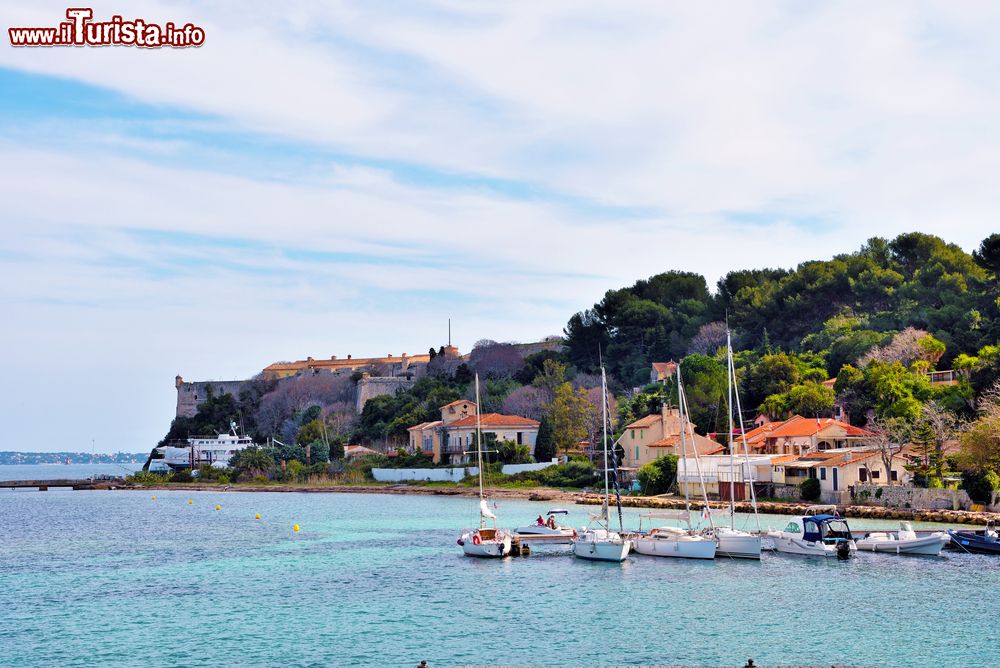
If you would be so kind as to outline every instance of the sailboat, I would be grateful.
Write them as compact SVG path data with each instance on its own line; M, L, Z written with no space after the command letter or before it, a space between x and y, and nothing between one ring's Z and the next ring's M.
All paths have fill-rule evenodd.
M735 558L761 559L761 549L760 524L753 481L752 468L742 420L742 415L735 373L730 333L727 328L728 413L730 488L730 526L713 527L712 533L718 541L717 555ZM750 495L758 533L754 534L743 530L737 529L735 525L735 453L733 399L735 394L735 399L742 443L744 460L741 464L741 471L744 466L750 478Z
M700 534L691 527L690 514L689 485L685 482L684 488L685 510L663 511L645 514L642 518L662 518L678 520L688 528L668 526L657 527L644 534L640 533L635 540L636 553L652 556L698 559L715 559L717 544L714 536ZM679 364L676 373L678 388L678 409L681 428L680 432L681 456L686 465L687 409ZM707 493L701 472L695 444L695 458L705 509L708 509Z
M508 531L497 528L496 515L490 508L485 494L484 481L483 443L479 408L480 404L479 379L477 373L475 377L476 407L477 458L479 485L479 528L474 530L466 530L459 539L458 543L463 549L464 555L469 556L487 558L501 558L510 554L512 543L512 536ZM487 526L489 519L492 526Z
M602 440L604 464L604 480L605 492L601 515L591 517L599 523L594 529L589 527L573 539L573 552L576 557L590 560L620 562L625 560L631 548L631 542L620 533L610 530L609 509L609 469L607 429L608 422L607 389L606 373L602 364ZM620 498L618 501L620 531L622 527Z

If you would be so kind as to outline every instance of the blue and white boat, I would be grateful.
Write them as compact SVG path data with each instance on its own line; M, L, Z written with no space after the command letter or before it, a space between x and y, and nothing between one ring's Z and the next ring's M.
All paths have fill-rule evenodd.
M770 530L765 535L773 541L776 550L783 553L813 556L834 557L844 559L857 552L857 547L846 520L837 514L835 506L812 506L807 509L808 515L801 516L789 522L783 531ZM825 512L832 509L833 513Z

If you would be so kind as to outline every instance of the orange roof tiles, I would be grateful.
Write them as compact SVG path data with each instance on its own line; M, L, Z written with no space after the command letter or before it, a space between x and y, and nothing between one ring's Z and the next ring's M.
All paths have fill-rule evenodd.
M795 415L770 432L767 438L792 437L801 437L812 436L828 428L836 426L842 428L848 436L872 436L871 432L831 418L805 418L799 415Z
M514 427L537 428L541 422L520 416L504 415L496 413L488 413L479 416L479 421L482 427ZM475 427L477 423L477 415L471 415L450 423L447 427Z
M662 419L661 414L654 414L639 419L631 423L625 427L626 429L643 428L651 426Z
M464 403L468 403L476 407L476 403L470 400L461 399L459 400L453 401L440 407L440 409L448 408L449 407L459 405Z

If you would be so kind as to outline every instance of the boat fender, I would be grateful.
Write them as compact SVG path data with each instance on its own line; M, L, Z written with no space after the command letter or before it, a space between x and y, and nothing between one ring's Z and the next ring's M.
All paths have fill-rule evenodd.
M577 537L577 532L575 528L573 530L572 536L575 540Z
M463 538L459 538L458 540L457 538L457 544L461 546L464 546L464 540L461 539Z
M474 533L473 536L472 540L474 545L480 545L481 543L481 539L479 533Z

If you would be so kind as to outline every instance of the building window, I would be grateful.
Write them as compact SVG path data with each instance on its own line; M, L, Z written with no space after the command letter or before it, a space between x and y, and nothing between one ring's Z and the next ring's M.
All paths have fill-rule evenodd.
M519 446L523 444L523 433L521 432L517 432L516 435L516 442Z
M859 469L859 481L863 483L868 481L867 480L867 470L863 468Z
M898 471L895 470L891 470L891 481L898 481Z
M821 468L820 471L820 480L826 480L827 476L827 469L825 468Z
M630 432L630 437L633 441L635 438L635 431L637 430L631 429Z
M639 448L637 445L635 448L635 458L637 462L639 459Z
M878 470L872 470L871 473L872 480L875 480L880 478L880 471Z

